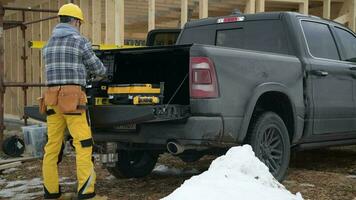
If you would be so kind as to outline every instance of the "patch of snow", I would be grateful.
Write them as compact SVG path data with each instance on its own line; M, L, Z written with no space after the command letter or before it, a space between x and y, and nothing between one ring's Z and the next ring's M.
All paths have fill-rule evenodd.
M16 199L31 199L36 198L33 196L36 196L37 192L35 193L26 193L30 190L37 189L41 189L42 191L42 182L40 178L35 178L31 180L25 180L13 181L7 182L5 189L1 190L0 191L0 197Z
M187 175L198 174L199 172L198 170L194 169L184 170L172 167L169 167L165 165L159 164L153 169L153 173L161 175Z
M5 174L9 174L15 171L19 170L19 168L10 168L5 170L1 173Z
M214 160L207 171L190 179L185 181L181 186L168 196L163 199L166 200L178 200L182 199L187 200L194 200L198 199L211 200L219 199L230 200L245 200L259 200L263 199L276 200L302 200L303 198L299 192L295 195L291 193L271 175L268 169L255 155L250 145L246 145L232 148L224 155Z
M348 177L346 178L356 179L356 175L349 175L345 177Z
M305 183L301 183L300 186L305 187L315 187L315 185L313 184Z

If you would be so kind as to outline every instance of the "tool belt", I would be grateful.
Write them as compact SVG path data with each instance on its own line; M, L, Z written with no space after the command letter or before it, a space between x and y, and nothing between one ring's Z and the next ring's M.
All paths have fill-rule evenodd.
M87 102L86 93L82 90L82 86L76 85L61 85L59 86L50 86L42 95L39 99L39 110L41 114L45 114L47 109L47 106L57 106L59 110L63 113L81 113L85 112L85 106Z

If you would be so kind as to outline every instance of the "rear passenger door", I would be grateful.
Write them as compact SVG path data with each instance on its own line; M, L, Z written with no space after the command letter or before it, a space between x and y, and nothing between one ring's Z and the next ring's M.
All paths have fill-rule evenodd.
M301 23L303 30L305 39L307 43L307 48L310 55L308 73L309 78L311 81L312 97L312 108L314 113L313 122L313 135L318 135L335 134L336 137L344 134L348 134L356 130L354 92L354 80L351 72L350 71L350 64L341 60L340 53L331 27L327 24L315 21L302 20ZM323 139L325 137L319 137L319 139Z

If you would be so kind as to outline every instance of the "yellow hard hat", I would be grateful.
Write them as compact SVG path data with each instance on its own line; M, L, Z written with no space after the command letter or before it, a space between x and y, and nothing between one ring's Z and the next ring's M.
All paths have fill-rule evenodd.
M84 16L82 10L77 5L70 3L64 5L59 9L58 16L67 16L79 19L80 20L83 22L84 22Z

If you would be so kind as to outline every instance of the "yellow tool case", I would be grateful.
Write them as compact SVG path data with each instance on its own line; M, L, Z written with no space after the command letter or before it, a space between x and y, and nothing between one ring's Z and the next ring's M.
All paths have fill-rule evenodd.
M163 101L164 84L163 82L159 84L120 84L108 85L107 92L109 99L110 103L115 104L122 104L145 105L152 105L161 104Z

